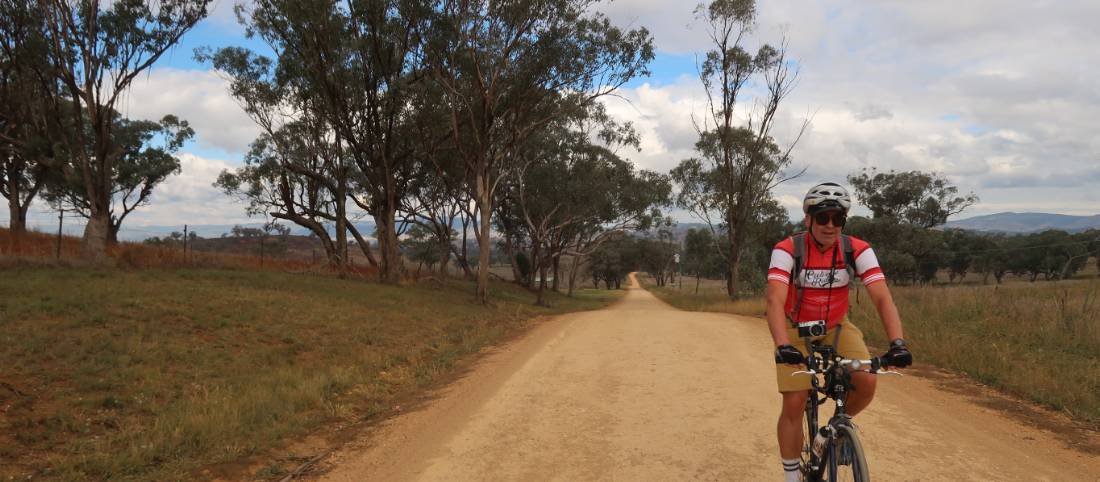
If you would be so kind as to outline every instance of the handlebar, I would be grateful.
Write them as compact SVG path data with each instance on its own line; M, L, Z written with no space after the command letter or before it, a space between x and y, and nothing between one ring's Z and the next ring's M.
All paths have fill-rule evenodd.
M858 359L840 359L838 362L839 365L853 371L865 371L874 374L895 375L902 376L901 372L886 370L887 366L878 356L871 359L862 360ZM793 372L790 376L801 375L815 375L819 372L812 370L802 370Z

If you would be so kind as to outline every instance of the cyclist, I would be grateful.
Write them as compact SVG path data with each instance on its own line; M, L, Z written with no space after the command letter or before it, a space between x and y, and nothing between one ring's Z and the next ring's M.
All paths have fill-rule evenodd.
M778 243L773 250L768 276L767 299L767 318L774 343L778 389L782 396L782 409L777 429L781 457L787 482L801 480L799 465L804 429L803 414L811 384L808 376L790 376L805 361L806 349L801 335L815 334L810 339L834 347L841 356L852 359L869 359L870 355L861 332L847 317L850 274L849 269L860 277L878 313L891 345L883 360L893 367L907 367L913 359L903 338L901 320L873 251L868 243L853 237L840 238L852 202L846 189L836 183L826 182L810 188L803 201L804 221L808 233L790 237ZM855 415L868 406L874 395L876 382L874 374L858 372L852 375L853 390L849 393L846 405L848 414ZM801 250L794 246L798 240L805 244ZM795 270L797 280L790 280Z

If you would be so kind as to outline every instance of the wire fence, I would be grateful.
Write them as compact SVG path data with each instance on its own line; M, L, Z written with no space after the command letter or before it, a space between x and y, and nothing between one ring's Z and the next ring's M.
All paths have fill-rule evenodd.
M300 236L265 235L244 237L228 236L229 232L209 239L194 234L191 224L185 224L177 227L152 229L144 227L122 227L127 234L140 233L141 241L123 240L109 244L108 255L116 266L124 268L220 268L319 273L338 273L337 269L318 240ZM51 229L45 229L40 217L34 222L28 221L25 234L15 235L10 228L10 219L0 219L0 260L20 262L78 265L84 263L82 236L87 221L77 213L57 211L52 213L58 221ZM369 278L377 276L377 269L372 267L364 255L357 255L349 248L349 262L345 270L348 275Z

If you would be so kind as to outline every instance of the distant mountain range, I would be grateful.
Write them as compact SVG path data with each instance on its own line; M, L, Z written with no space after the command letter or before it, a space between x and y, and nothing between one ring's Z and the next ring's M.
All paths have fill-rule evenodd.
M1043 213L1022 213L1007 212L981 216L946 222L944 228L956 228L975 231L1008 233L1015 234L1038 232L1048 230L1060 230L1072 233L1084 231L1091 229L1100 229L1100 215L1086 216L1079 216Z
M131 226L123 224L119 236L122 241L139 241L153 237L162 237L167 236L174 232L183 232L184 226L180 225L172 226L159 226L153 225ZM217 238L229 233L235 225L229 224L201 224L187 226L189 232L194 232L202 238ZM353 223L364 237L372 239L375 227L373 222L361 222ZM310 230L288 222L279 223L288 226L291 230L290 234L300 236L310 236ZM248 228L262 228L264 223L243 223L239 225ZM330 234L334 234L333 225L326 225Z

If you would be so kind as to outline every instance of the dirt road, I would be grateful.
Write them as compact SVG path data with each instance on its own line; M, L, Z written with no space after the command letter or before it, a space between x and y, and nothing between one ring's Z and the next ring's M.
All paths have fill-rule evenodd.
M325 480L346 481L377 480L782 480L774 431L779 399L775 386L770 337L762 319L677 311L641 289L631 289L623 300L607 310L563 316L541 325L526 337L486 356L469 374L447 387L425 406L389 420L365 438L328 459ZM879 480L1100 480L1100 436L1078 430L1061 416L1029 408L954 377L932 372L880 379L878 396L868 411L858 417L873 477ZM1005 408L1023 412L1024 416L1005 414Z

